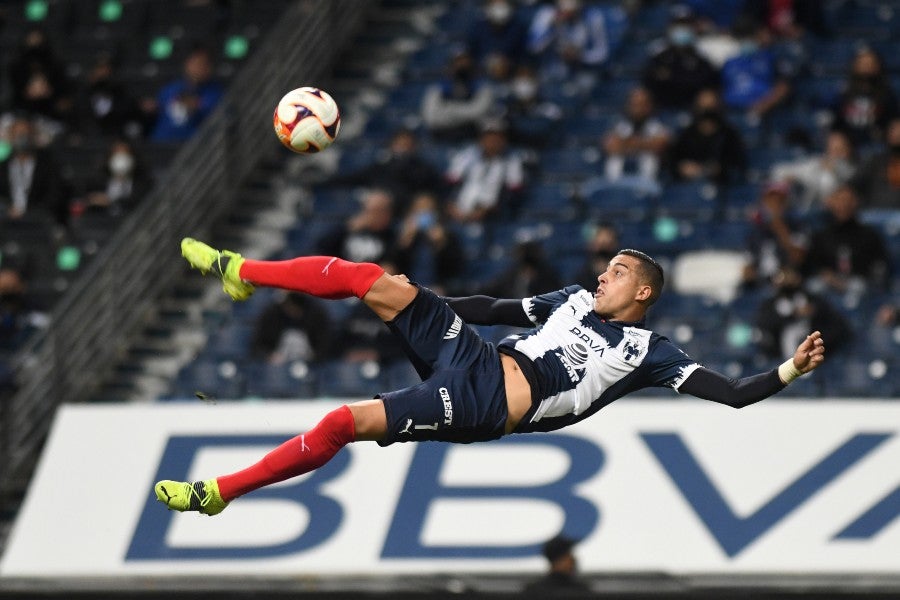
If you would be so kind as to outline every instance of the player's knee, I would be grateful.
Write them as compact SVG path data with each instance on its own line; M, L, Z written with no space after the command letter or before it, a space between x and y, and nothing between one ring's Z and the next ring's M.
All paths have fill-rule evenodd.
M402 310L411 303L418 293L418 288L405 280L386 273L377 279L362 299L382 320L387 321L393 320Z
M355 441L378 441L385 437L387 430L387 420L383 402L380 400L367 400L347 405L353 417L355 430Z

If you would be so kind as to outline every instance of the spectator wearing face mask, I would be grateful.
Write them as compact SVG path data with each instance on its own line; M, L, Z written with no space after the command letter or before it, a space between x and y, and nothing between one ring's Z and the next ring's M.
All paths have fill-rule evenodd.
M528 146L534 148L540 148L554 141L556 137L551 134L563 117L562 108L557 104L543 98L537 75L531 66L521 65L516 70L510 83L504 106L505 119L509 126L509 142L515 146Z
M606 157L604 168L606 179L612 182L628 179L640 179L639 185L645 186L656 183L662 156L670 141L670 134L668 128L654 116L655 108L650 94L644 87L636 87L630 92L623 115L603 137L603 147Z
M33 28L26 33L21 46L9 65L9 75L11 86L11 103L13 109L60 122L66 120L71 113L72 103L70 86L63 63L59 60L51 47L46 33L41 28Z
M477 135L478 125L490 112L494 103L494 95L491 87L477 77L473 60L466 50L459 49L453 55L449 63L447 76L439 82L430 86L426 91L422 103L421 111L424 124L435 137L448 141L464 141L472 139Z
M497 70L498 63L502 63L501 71L512 72L525 53L527 26L510 0L485 0L479 17L472 25L467 41L467 49L473 60L483 71Z
M883 290L887 284L891 265L885 241L879 230L859 221L859 202L855 191L849 186L842 186L829 196L826 203L828 211L826 222L811 234L803 271L810 279L811 289L826 290L853 295L869 291Z
M824 297L806 289L801 275L794 268L784 267L773 276L774 291L772 295L765 299L759 307L756 318L756 327L760 334L758 345L760 351L768 358L780 357L785 348L794 348L793 344L803 340L811 328L821 332L823 339L828 346L829 353L838 352L845 348L853 335L853 330L848 320Z
M863 208L888 209L896 210L900 208L900 118L893 118L887 126L886 143L886 148L871 157L861 168L858 175L852 183L858 194Z
M840 186L851 180L856 170L855 150L848 136L842 131L835 130L828 133L823 153L788 162L776 164L772 169L771 180L786 182L797 188L798 194L798 207L807 210L819 210L823 208L825 199Z
M68 191L56 162L49 151L38 147L35 143L33 123L27 118L19 117L12 122L8 133L12 149L11 155L4 163L0 163L0 205L4 206L0 219L17 220L27 218L35 220L46 220L64 224L68 222Z
M121 139L113 141L106 156L100 175L90 186L86 198L87 210L115 216L134 207L149 190L152 185L151 178L129 142Z
M690 107L700 89L718 86L719 76L717 69L696 49L697 36L693 13L687 7L678 6L673 9L671 19L666 32L666 39L661 48L652 56L644 67L642 78L643 84L651 93L658 106L669 108L685 108Z
M451 203L447 207L448 215L458 223L482 222L499 214L509 215L515 212L523 191L525 182L524 164L519 153L510 149L508 143L508 125L501 120L491 119L483 122L478 143L462 149L453 156L445 176L449 184L453 187Z
M861 47L856 53L852 61L849 72L834 108L835 125L847 131L856 144L876 143L883 141L888 122L898 116L898 100L878 53L870 47Z
M678 180L705 180L721 184L725 184L741 178L746 167L746 150L740 134L725 118L718 93L714 90L709 89L699 92L694 104L694 114L692 120L687 127L680 131L671 147L670 162L673 177Z
M464 258L459 240L451 228L446 225L436 197L427 193L420 193L415 198L400 225L396 248L396 269L415 281L432 289L445 293L448 285L461 273L464 266Z
M574 75L586 75L596 73L609 59L621 37L618 33L627 18L621 8L586 4L579 0L556 0L553 4L543 5L534 15L528 33L528 50L540 60L542 73L552 80L566 79Z
M76 116L79 130L86 135L120 136L135 137L141 135L144 129L143 116L135 99L131 97L125 87L116 76L114 61L111 56L103 54L97 59L88 72L86 83L76 98Z
M206 117L216 108L224 93L222 85L213 78L213 64L211 51L204 47L197 47L192 50L184 60L182 76L161 88L155 103L156 121L151 136L153 140L165 142L181 142L191 137Z
M764 117L772 110L783 103L790 93L790 75L768 47L771 41L771 36L766 26L745 15L737 20L733 28L733 34L738 43L739 53L725 62L721 68L722 98L727 107L743 111L747 116L758 119Z

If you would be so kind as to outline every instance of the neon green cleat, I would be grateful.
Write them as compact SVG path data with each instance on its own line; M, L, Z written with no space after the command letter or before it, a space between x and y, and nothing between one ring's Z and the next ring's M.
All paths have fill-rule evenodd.
M253 285L242 280L239 275L244 259L240 254L226 250L219 251L200 241L190 238L184 238L181 243L182 256L190 263L192 267L198 269L204 275L211 271L220 277L223 283L223 289L233 300L242 301L250 297L255 289Z
M209 479L192 483L164 480L156 483L154 489L158 500L166 504L169 509L181 512L190 511L196 511L211 516L221 513L228 504L221 497L216 479Z

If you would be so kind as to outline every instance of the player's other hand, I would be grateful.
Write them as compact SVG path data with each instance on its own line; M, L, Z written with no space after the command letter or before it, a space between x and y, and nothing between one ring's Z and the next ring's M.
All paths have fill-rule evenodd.
M798 347L793 357L793 362L796 369L803 373L807 373L818 367L824 360L825 349L824 342L819 331L814 331L805 338Z

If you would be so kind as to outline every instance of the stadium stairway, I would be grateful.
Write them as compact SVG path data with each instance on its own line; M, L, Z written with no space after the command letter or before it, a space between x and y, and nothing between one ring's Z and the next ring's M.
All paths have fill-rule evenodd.
M441 13L441 7L391 0L385 0L367 16L367 21L341 58L331 80L313 83L329 90L340 102L342 113L341 143L321 155L296 156L285 150L274 160L263 165L241 186L240 207L214 226L212 240L217 246L236 250L248 256L278 258L290 230L307 219L314 204L307 186L335 169L342 153L352 152L352 140L362 134L369 114L385 103L392 88L399 83L399 73L409 54L421 48L434 30L434 23ZM164 297L139 337L92 400L96 402L149 402L170 396L168 392L180 372L204 351L210 337L233 318L231 302L213 281L199 277L183 263L176 248L161 249L161 255L185 272L177 287Z

